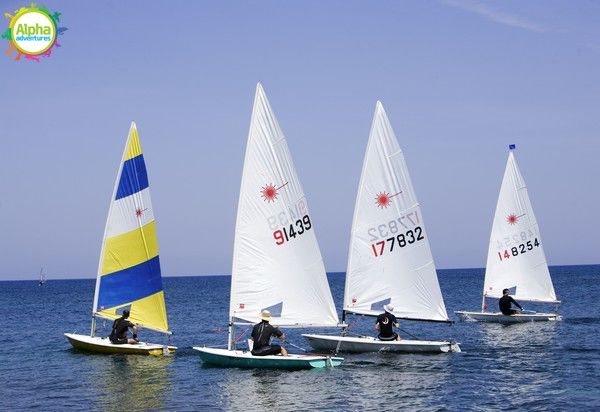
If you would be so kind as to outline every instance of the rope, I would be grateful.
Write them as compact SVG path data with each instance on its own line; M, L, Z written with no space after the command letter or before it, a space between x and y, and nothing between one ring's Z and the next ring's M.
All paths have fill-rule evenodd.
M414 339L421 340L421 339L414 335L408 332L401 328L397 328L401 331L414 338Z
M238 342L241 338L249 329L250 328L248 328L243 331L242 332L238 337L233 340L233 342L234 344Z
M292 343L288 341L287 343L291 346L292 346L305 352L307 352L307 350Z

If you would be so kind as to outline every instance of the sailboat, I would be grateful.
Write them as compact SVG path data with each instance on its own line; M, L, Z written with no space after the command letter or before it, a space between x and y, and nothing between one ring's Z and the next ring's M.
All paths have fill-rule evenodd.
M112 344L108 338L96 336L96 318L114 320L120 317L118 311L128 309L130 313L129 320L142 328L163 333L170 336L163 290L155 222L151 200L147 173L136 125L132 122L115 183L104 233L92 310L92 323L90 335L64 333L69 342L76 348L92 352L162 355L177 350L173 346L141 342L137 344Z
M386 304L394 307L393 313L398 319L450 323L439 285L420 206L416 197L403 154L382 104L379 100L376 105L356 200L351 236L345 286L342 320L344 324L348 313L375 317L382 313ZM459 345L452 341L403 340L395 341L383 341L367 336L348 336L344 328L341 336L307 334L303 335L314 349L339 352L366 352L379 351L402 352L438 352L460 351Z
M540 313L528 311L513 315L504 315L500 312L488 312L486 298L501 298L503 289L509 289L511 296L518 301L541 302L559 304L555 292L547 264L537 221L535 217L526 186L515 159L514 153L515 145L509 145L509 154L495 213L489 245L485 275L481 312L458 311L454 312L465 320L488 322L515 323L534 321L555 321L561 319L560 315L553 313Z
M38 286L43 286L46 282L46 277L43 271L43 266L40 270Z
M194 347L205 364L227 367L293 369L317 368L340 365L343 358L315 355L255 356L249 351L236 349L234 339L235 327L242 325L248 327L260 321L259 314L262 310L269 310L272 316L272 325L289 327L336 327L338 319L304 192L298 178L286 140L268 101L262 86L258 83L255 96L245 157L236 222L229 309L229 333L227 349L207 347Z

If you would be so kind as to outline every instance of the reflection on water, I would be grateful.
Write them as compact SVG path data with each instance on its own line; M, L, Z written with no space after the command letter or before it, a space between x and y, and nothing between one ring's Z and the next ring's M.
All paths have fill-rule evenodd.
M362 408L370 408L375 407L386 410L390 408L390 398L394 399L394 408L415 409L431 409L437 407L443 407L443 388L448 385L453 362L458 354L400 354L386 353L376 354L370 353L348 358L346 367L352 368L352 378L350 383L353 389L349 401L349 405L358 405ZM377 373L372 372L377 369Z
M509 349L518 346L526 345L527 346L542 346L549 345L556 336L557 322L529 322L525 323L507 325L497 324L480 324L483 337L483 342L490 347L497 348L505 348Z
M364 354L347 356L343 367L291 372L287 371L230 369L226 371L220 386L221 405L232 410L261 410L272 409L274 404L285 410L313 408L344 410L372 409L376 408L389 409L390 396L394 398L395 407L428 409L434 404L442 408L444 404L442 388L448 385L452 371L453 355L444 354L438 355ZM345 388L343 395L339 392L341 388Z
M486 369L486 373L490 378L490 385L486 386L487 391L482 399L482 406L498 404L501 399L505 399L506 407L535 408L547 404L549 396L555 396L562 393L559 371L560 363L555 356L548 356L549 348L553 345L559 326L559 322L532 322L512 325L488 324L482 324L481 330L482 340L480 354Z
M92 365L95 381L88 383L98 390L100 399L101 409L106 410L132 410L163 409L167 407L166 402L167 391L171 385L171 377L170 364L176 359L172 356L155 357L151 356L127 355L112 355L108 356L93 356Z

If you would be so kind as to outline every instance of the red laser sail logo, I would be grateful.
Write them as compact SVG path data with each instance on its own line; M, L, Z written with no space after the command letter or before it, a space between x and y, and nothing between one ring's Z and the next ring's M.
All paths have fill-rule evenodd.
M388 207L392 202L391 201L392 198L402 193L401 191L393 195L391 195L387 192L383 191L384 192L381 192L376 195L375 202L379 208L383 209Z
M523 217L525 214L518 216L517 215L513 213L513 214L508 215L506 219L507 223L511 225L515 225L519 220L519 218Z
M279 193L280 188L281 189L289 183L287 182L282 185L278 187L277 187L272 183L268 184L263 187L262 188L260 193L264 201L269 202L273 202L278 199L277 198Z

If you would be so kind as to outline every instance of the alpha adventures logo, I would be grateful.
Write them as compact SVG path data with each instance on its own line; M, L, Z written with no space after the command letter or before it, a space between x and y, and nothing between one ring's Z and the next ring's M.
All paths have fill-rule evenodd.
M11 13L4 13L4 15L9 21L9 28L3 33L1 37L8 41L8 49L6 55L15 58L18 62L22 58L39 62L41 57L50 57L52 52L55 47L61 47L58 41L58 36L63 35L67 28L65 27L59 27L61 13L59 11L52 13L42 6L38 7L33 3L28 7L23 7Z

